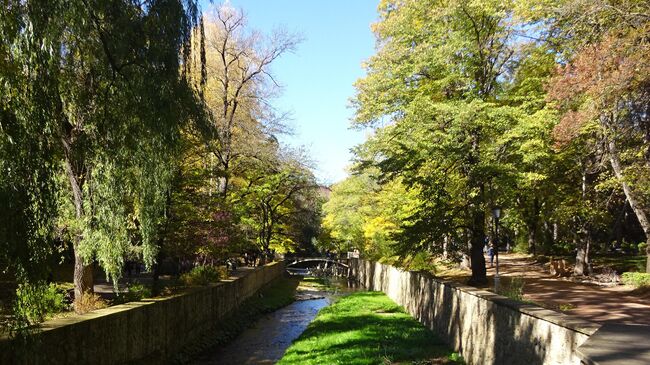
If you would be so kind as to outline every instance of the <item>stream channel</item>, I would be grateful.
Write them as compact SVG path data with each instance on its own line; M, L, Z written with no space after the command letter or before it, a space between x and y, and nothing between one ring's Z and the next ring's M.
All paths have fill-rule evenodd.
M296 292L296 301L289 305L265 316L259 320L251 327L247 329L227 345L219 347L194 361L193 364L198 365L217 364L221 365L258 364L274 364L282 358L286 350L296 338L298 338L316 316L319 310L331 304L335 297L359 290L356 282L343 278L331 277L327 279L332 291L316 291L312 289L304 289L299 286Z

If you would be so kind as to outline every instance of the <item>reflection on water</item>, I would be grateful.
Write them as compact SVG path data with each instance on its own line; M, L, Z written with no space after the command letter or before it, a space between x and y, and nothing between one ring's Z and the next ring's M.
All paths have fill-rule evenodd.
M328 277L324 278L327 284L328 285L333 288L333 295L342 294L358 291L360 288L360 284L356 281L352 279L341 277Z
M306 328L315 317L320 309L329 305L335 296L358 290L357 282L343 278L329 278L328 285L334 288L334 293L328 293L318 292L325 297L319 299L303 300L296 301L288 306L274 312L257 321L254 326L246 330L232 342L225 346L218 348L212 353L194 362L196 364L222 364L226 365L245 364L272 364L281 359L285 351L291 344Z

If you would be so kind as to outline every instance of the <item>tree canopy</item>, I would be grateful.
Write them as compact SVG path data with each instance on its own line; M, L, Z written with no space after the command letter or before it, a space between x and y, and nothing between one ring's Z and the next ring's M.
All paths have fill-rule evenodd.
M18 282L42 286L54 258L74 263L75 298L93 290L93 268L100 268L117 284L128 260L139 260L156 273L163 261L174 265L218 263L241 254L269 257L274 252L360 250L365 257L400 263L417 256L470 264L473 284L486 284L484 245L498 242L524 252L576 255L575 275L589 274L591 253L618 250L647 254L650 272L650 5L644 0L507 0L380 0L375 25L376 53L364 63L366 74L355 83L353 128L368 130L368 140L355 147L350 177L330 187L319 187L305 150L282 145L288 114L273 105L282 88L271 70L276 60L299 47L300 36L282 29L266 34L251 29L243 13L228 4L203 10L195 0L31 0L7 1L0 10L0 200L0 266ZM505 212L498 235L490 211L501 206Z
M7 2L0 12L0 150L0 198L6 207L0 214L0 264L17 280L39 284L48 275L50 258L71 253L74 264L75 299L93 290L93 267L97 264L115 284L122 275L127 260L141 260L151 270L164 259L215 262L246 251L292 248L318 234L320 201L312 199L317 185L304 155L281 146L275 134L284 133L283 114L272 108L272 99L279 90L269 67L273 61L296 46L300 37L281 31L268 37L247 28L245 16L227 4L202 13L197 2L188 0L170 1L32 1Z
M367 74L356 83L354 128L370 128L374 134L355 150L354 175L333 187L331 201L326 204L324 222L335 239L362 241L368 254L384 259L407 258L419 253L448 257L451 251L470 258L473 283L485 282L485 265L482 252L486 242L495 240L490 208L501 205L506 212L500 241L532 253L577 251L576 273L586 273L589 268L589 250L609 251L627 241L636 252L638 242L648 240L647 142L648 101L647 94L648 6L643 0L622 2L558 0L543 3L524 1L382 1L378 5L379 19L372 27L377 39L377 52L365 64ZM398 220L394 211L378 209L371 197L394 191L396 185L401 187L400 197L409 197ZM363 235L364 229L374 222L393 222L384 236ZM634 214L636 221L620 220L625 211Z

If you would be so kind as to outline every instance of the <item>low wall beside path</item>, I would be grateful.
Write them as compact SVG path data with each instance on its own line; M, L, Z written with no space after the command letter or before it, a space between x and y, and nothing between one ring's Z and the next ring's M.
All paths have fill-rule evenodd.
M463 356L467 363L476 365L489 364L533 365L538 364L581 364L577 348L599 329L600 325L533 305L517 302L484 290L438 279L427 273L403 271L391 266L354 258L350 263L351 275L355 277L369 290L382 291L419 321L432 330Z
M176 296L132 302L86 313L44 322L41 331L34 335L27 346L20 345L7 338L0 338L0 364L115 364L147 362L151 363L150 359L165 359L200 337L237 309L240 304L267 284L284 275L284 262L276 262L249 271L243 276L205 287L195 288Z

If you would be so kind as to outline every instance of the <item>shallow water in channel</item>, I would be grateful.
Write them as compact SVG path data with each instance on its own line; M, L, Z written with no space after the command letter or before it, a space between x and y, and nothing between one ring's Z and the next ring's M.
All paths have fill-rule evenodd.
M296 294L297 298L319 298L317 299L298 300L287 306L267 315L259 320L253 325L228 344L217 348L193 362L193 364L213 364L228 365L251 364L273 364L282 358L286 350L291 344L307 327L316 316L319 310L329 305L335 297L358 290L353 283L341 278L332 278L329 283L334 289L334 293L305 291L298 290Z

